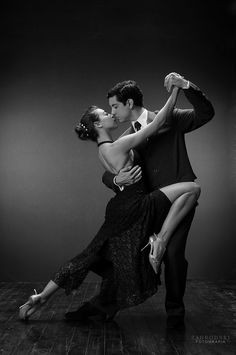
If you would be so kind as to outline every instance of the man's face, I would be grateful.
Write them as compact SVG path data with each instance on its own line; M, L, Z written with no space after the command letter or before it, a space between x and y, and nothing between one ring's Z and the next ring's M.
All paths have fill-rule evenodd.
M109 104L111 108L111 112L114 117L120 121L118 122L124 122L129 120L131 112L128 101L127 102L125 105L122 102L118 101L116 95L114 96L109 98Z

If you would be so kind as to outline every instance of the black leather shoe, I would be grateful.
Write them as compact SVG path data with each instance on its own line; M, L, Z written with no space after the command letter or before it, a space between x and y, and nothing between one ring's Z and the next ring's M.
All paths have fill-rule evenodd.
M167 329L183 330L185 329L185 325L184 318L181 316L169 316L167 319Z
M103 312L94 306L89 302L85 302L77 311L71 312L67 312L65 315L65 319L68 321L84 321L91 317L98 317L101 319L106 319L106 314L107 313Z

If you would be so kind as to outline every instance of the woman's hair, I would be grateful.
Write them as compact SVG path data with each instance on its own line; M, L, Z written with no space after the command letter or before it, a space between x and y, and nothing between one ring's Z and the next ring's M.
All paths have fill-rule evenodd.
M97 113L94 111L99 107L95 106L90 106L85 112L82 116L82 117L79 124L75 126L75 131L80 139L85 140L89 140L96 141L98 136L98 134L94 126L94 122L95 122L99 121L99 117Z

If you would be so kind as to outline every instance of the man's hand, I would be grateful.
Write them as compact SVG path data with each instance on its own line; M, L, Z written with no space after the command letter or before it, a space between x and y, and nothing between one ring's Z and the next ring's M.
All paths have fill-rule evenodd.
M142 177L142 171L140 166L137 165L133 167L132 166L128 166L120 170L115 179L117 185L122 186L126 186L131 185L139 181Z
M173 86L175 86L179 88L185 89L189 88L189 81L185 79L184 78L184 77L177 73L173 72L169 74L165 77L164 85L169 93L170 92L171 92Z

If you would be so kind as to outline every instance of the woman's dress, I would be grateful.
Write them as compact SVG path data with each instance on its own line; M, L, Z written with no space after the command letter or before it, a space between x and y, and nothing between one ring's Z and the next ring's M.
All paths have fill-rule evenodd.
M141 249L148 243L149 237L152 233L160 230L164 220L168 213L171 203L164 193L160 190L156 190L149 194L143 179L138 182L125 188L122 192L118 192L107 204L104 223L97 234L84 251L83 251L61 267L52 279L59 286L65 289L66 294L79 287L89 272L94 261L94 257L99 256L109 261L112 266L108 275L103 281L101 287L100 296L104 303L115 303L119 309L137 305L141 303L156 292L160 281L160 276L155 274L149 262L148 254L150 249L148 248L141 252ZM141 164L138 160L137 154L134 155L134 164Z

